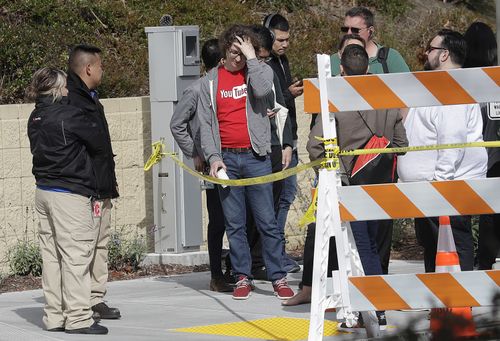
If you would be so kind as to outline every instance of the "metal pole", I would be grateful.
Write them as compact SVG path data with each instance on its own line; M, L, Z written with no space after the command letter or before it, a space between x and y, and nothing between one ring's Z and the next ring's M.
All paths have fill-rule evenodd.
M497 45L497 64L500 65L500 0L496 0L496 29L497 35L496 33Z

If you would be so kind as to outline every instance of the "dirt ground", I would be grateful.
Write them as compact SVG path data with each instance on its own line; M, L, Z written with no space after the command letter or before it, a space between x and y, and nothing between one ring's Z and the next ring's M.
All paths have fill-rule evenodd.
M209 265L193 266L185 266L177 264L170 264L168 265L152 265L140 268L138 271L132 271L132 269L127 269L120 271L113 270L109 272L109 281L135 279L144 277L148 277L172 275L188 273L209 271ZM15 276L11 275L1 279L0 286L0 293L30 290L42 288L41 277L35 277L30 275L26 276ZM423 259L423 251L421 247L416 244L416 240L411 240L407 235L405 245L397 243L393 249L391 255L391 259L401 259L408 260ZM303 258L303 250L293 250L288 253L294 258L299 261Z
M153 265L141 268L137 271L129 271L125 270L121 271L109 271L109 281L134 279L144 277L163 276L196 272L200 272L209 271L209 265L193 266L184 266L176 264L170 265ZM26 276L11 276L3 277L0 283L0 293L39 289L42 287L41 282L41 277L35 277L30 275Z

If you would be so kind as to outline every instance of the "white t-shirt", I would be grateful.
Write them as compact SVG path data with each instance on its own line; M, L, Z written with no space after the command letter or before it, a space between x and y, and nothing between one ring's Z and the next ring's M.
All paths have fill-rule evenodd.
M482 130L483 126L480 108L479 104L465 104L463 105L456 105L429 107L411 108L404 123L409 141L409 146L417 146L441 144L473 142L483 141ZM398 156L398 174L401 181L406 182L462 179L481 178L486 176L487 166L487 153L484 147L476 148L451 149L409 152L405 156Z

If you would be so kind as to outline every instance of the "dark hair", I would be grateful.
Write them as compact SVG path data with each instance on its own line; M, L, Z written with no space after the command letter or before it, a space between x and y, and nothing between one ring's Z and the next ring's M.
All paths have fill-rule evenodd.
M261 25L252 25L251 24L250 29L255 33L261 47L269 51L270 52L272 51L273 43L273 37L271 31L267 28Z
M274 14L270 14L265 17L263 21L263 26L267 27L269 29L274 30L278 30L286 32L288 32L290 28L288 20L283 16L280 14L276 13Z
M35 99L40 96L51 96L54 103L62 98L62 91L66 85L66 73L58 69L47 67L45 67L38 70L33 74L31 82L28 87L25 91L26 98L31 101Z
M345 44L348 40L357 40L361 42L363 47L366 48L366 43L363 38L362 38L357 34L347 34L343 35L339 43L338 50L341 51Z
M366 26L369 27L374 26L374 16L372 12L368 9L364 7L354 7L347 11L345 15L347 17L362 17L365 22Z
M462 34L456 31L448 29L441 29L436 35L443 38L441 45L441 47L447 49L449 52L451 61L461 67L464 63L466 55L467 49L467 45L465 40Z
M341 64L343 68L345 75L349 76L352 75L362 75L366 74L368 67L369 58L367 53L365 49L361 46L352 44L346 46L342 54L341 59Z
M467 52L465 61L463 66L464 68L475 67L492 66L497 65L497 44L495 35L492 30L487 24L480 22L475 22L469 26L469 27L465 33L464 38L467 44Z
M204 66L207 71L217 66L223 56L219 47L219 43L218 39L214 38L208 40L203 44L201 52L201 56Z
M236 36L242 37L249 37L252 44L256 52L260 49L260 45L258 40L256 36L249 27L243 25L237 24L232 26L227 29L220 35L219 40L219 46L222 54L224 57L226 53L235 41L237 41Z
M78 74L80 70L84 65L89 60L83 57L95 56L103 51L101 49L95 46L86 44L80 44L73 47L69 55L68 65L70 70Z

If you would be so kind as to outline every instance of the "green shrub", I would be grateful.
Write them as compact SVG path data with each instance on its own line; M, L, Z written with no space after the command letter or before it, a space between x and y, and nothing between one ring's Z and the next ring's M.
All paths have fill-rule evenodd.
M38 242L27 240L23 241L20 241L8 251L8 262L11 273L15 275L24 276L30 275L37 276L41 276L42 272L42 259Z
M144 237L136 234L131 238L127 238L122 232L114 231L111 235L108 244L108 268L111 270L124 271L134 271L138 270L140 263L144 258L147 251L147 243Z
M412 70L422 69L416 58L419 50L437 30L445 25L463 32L474 19L494 23L494 6L486 0L464 1L465 5L445 5L441 2L433 0L417 3L407 0L340 0L334 1L312 0L216 0L201 2L197 0L126 0L89 1L71 0L62 1L46 0L0 0L0 55L0 104L23 102L24 91L34 71L43 66L51 66L66 69L69 47L83 42L102 47L105 72L103 83L99 89L101 98L107 98L149 95L147 38L143 27L157 26L162 15L169 14L173 17L174 25L199 25L201 42L218 35L232 23L262 23L263 16L272 12L280 12L289 19L291 27L291 43L288 53L293 77L311 77L316 75L316 53L335 53L339 39L339 28L343 21L345 11L353 5L365 5L374 10L377 23L376 40L400 51Z

